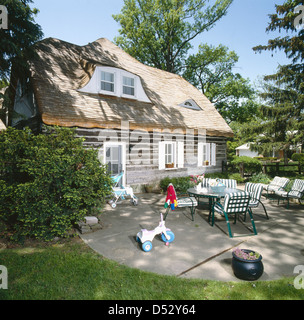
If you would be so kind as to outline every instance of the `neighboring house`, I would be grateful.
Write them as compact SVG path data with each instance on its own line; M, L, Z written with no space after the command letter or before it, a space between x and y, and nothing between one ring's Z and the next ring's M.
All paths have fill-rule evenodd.
M250 145L251 144L247 143L240 146L235 149L236 151L236 155L239 156L247 156L252 158L255 157L259 156L258 152L250 150Z
M39 58L30 62L31 75L29 79L20 79L16 97L15 109L20 115L20 121L13 123L17 127L29 126L38 130L42 124L77 128L77 135L85 138L85 145L98 149L100 160L107 164L112 173L125 170L125 183L132 185L153 183L167 176L184 176L190 174L221 171L222 161L226 161L226 140L233 136L233 132L209 100L198 90L181 77L143 64L135 59L108 40L103 38L84 46L78 46L57 39L49 38L35 44Z

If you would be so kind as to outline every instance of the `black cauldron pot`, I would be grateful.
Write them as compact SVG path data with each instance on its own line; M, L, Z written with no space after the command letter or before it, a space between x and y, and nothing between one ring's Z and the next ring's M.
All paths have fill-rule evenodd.
M234 273L236 277L242 280L253 281L254 281L260 278L263 273L264 269L264 267L262 261L262 256L260 255L258 259L253 260L249 260L243 259L239 257L233 252L232 253L232 268ZM246 253L255 252L252 250L244 249L240 249Z

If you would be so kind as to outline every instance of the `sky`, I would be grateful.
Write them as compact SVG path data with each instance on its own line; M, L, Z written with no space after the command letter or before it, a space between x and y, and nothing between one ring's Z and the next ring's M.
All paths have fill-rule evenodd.
M262 76L275 73L278 66L288 63L284 53L279 51L274 53L265 51L260 54L256 53L251 49L255 46L267 44L268 40L284 35L277 32L266 33L266 29L270 21L268 15L275 13L275 5L283 4L285 0L234 0L226 15L209 31L201 34L191 43L194 45L193 53L197 52L198 45L204 43L215 46L222 44L226 46L237 53L239 60L234 71L240 73L243 77L248 78L254 83L257 83ZM113 19L112 15L120 13L125 0L54 0L50 1L42 0L33 0L32 6L40 10L35 20L42 28L45 38L52 37L60 39L78 45L85 45L100 38L106 38L113 42L114 37L119 35L119 24Z

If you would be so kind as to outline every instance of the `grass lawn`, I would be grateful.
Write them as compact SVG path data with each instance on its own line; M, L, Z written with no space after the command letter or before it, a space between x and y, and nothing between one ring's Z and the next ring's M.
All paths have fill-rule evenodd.
M172 276L163 276L130 268L104 258L93 251L80 240L76 238L72 240L59 243L48 244L38 243L10 248L0 249L0 265L6 266L8 273L8 290L0 289L0 300L85 300L214 300L234 300L238 299L267 300L287 299L304 300L304 289L298 290L293 287L294 278L284 278L280 280L267 282L222 282L202 280L183 279Z

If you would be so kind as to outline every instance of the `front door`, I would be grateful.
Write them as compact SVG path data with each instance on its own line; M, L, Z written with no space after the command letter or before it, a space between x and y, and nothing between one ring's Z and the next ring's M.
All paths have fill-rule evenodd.
M105 145L105 164L106 162L108 168L108 172L112 175L115 175L120 173L125 170L124 169L124 146L121 144L113 144L109 145ZM123 180L125 177L124 175L122 181L121 179L119 186L120 185L125 182Z

